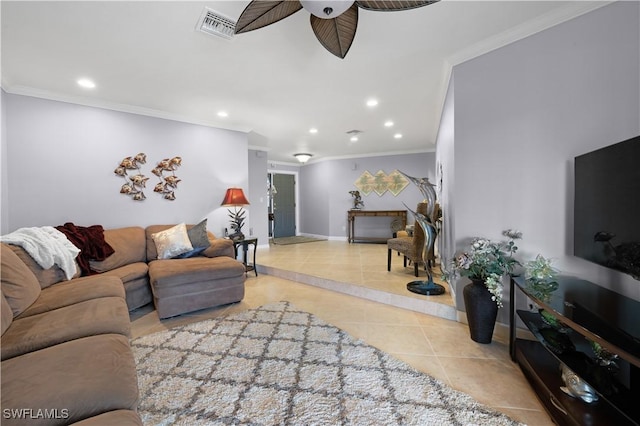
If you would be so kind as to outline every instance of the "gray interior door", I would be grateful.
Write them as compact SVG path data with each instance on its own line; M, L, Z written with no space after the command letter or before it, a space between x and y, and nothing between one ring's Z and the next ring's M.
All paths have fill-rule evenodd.
M273 238L296 236L295 222L296 224L295 211L295 176L288 174L273 174L273 184L277 191L274 195L273 201L274 227Z

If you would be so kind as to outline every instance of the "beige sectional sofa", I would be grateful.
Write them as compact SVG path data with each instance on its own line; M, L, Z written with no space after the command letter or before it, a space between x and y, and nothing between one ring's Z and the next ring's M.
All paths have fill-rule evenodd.
M134 359L129 345L130 311L153 301L161 319L199 309L240 301L244 296L245 269L243 264L234 258L233 242L206 233L208 247L202 247L193 257L158 259L156 235L172 229L174 225L155 225L146 228L132 227L104 230L105 241L115 250L113 254L101 262L91 261L91 268L99 274L83 277L77 276L68 281L58 267L43 269L20 247L2 243L1 262L2 289L0 314L2 319L1 356L1 424L51 424L114 425L142 424L136 412L138 397L137 378ZM204 228L199 224L185 227L190 231Z
M142 424L136 412L138 399L137 377L133 355L129 346L130 324L123 285L119 278L96 276L81 278L44 287L26 265L9 246L2 244L0 253L2 284L1 304L2 334L0 347L1 355L1 378L2 424L70 424L83 421L87 424L104 424L90 419L99 416L120 425Z

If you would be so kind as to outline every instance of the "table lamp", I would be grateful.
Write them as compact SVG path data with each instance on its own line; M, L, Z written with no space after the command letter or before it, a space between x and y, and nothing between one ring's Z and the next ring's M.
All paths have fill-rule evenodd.
M241 207L250 204L246 198L241 188L228 188L221 204L221 206L230 207L234 207L234 210L228 209L229 215L231 219L231 228L233 232L229 237L235 241L244 239L244 235L241 231L244 221L245 210Z

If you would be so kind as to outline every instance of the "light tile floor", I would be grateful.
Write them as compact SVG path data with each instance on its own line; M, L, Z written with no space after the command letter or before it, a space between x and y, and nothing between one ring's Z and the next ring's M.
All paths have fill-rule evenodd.
M275 301L286 300L380 349L441 380L453 388L469 394L477 400L522 422L533 426L553 424L519 369L509 358L507 342L495 340L489 346L472 342L466 325L445 318L453 303L450 295L429 297L406 294L406 283L414 279L412 267L402 268L402 258L394 256L392 271L386 272L386 246L377 244L350 244L332 241L284 246L273 246L257 249L258 277L251 272L247 275L245 299L239 303L200 311L160 321L152 307L142 308L132 313L132 336L135 337L193 322L241 311ZM431 315L386 304L414 300L425 304L427 299L440 298L433 302L438 315ZM319 287L334 287L340 285L355 287L360 296L345 294ZM389 300L382 303L366 299L368 289L372 289L375 300L379 292L389 292ZM313 285L306 284L263 273L265 271L311 280Z

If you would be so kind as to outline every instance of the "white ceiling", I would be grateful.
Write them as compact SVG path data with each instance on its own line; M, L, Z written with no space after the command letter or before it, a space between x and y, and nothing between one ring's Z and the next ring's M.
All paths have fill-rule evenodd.
M2 2L2 85L6 92L24 94L151 115L251 133L250 147L268 151L269 161L294 162L293 153L311 152L314 160L393 153L433 151L451 66L599 7L609 2L559 1L465 1L445 0L429 6L402 12L376 12L360 10L356 39L345 59L336 58L320 45L310 28L308 11L303 10L273 25L226 40L196 31L196 26L205 6L236 20L249 1L215 1L203 2L169 1ZM79 77L93 78L98 87L89 91L76 86ZM356 129L364 132L357 143L350 142L346 132ZM365 101L372 96L380 100L377 108L366 108ZM382 124L389 119L396 123L390 130ZM225 119L216 116L220 109L229 112ZM314 136L308 132L312 126L319 130ZM399 131L403 139L392 138Z

